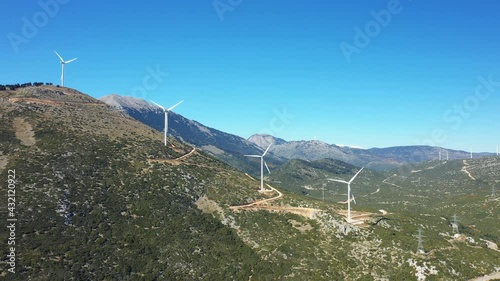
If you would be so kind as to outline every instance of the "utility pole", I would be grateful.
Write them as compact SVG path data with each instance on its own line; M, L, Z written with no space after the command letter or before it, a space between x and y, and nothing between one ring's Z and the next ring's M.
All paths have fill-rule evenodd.
M322 186L322 200L324 203L324 196L325 188L326 184L324 183Z
M458 223L458 219L456 214L454 214L452 224L453 231L455 234L459 234Z
M425 236L422 236L422 230L420 227L418 230L418 244L417 253L423 253L421 254L425 253L423 246L422 239Z

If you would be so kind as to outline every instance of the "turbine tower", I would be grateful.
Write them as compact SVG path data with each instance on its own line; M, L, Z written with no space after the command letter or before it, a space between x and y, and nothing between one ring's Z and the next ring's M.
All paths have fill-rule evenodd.
M76 60L77 58L72 59L67 61L63 61L65 60L55 51L54 51L57 56L59 57L62 67L61 84L62 87L64 87L64 68L65 64L71 63L72 62Z
M350 202L353 201L356 203L355 199L352 193L351 194L351 189L350 185L359 174L364 168L363 166L351 179L350 181L346 181L334 179L328 179L329 181L333 181L347 184L348 186L348 197L347 201L348 205L348 215L347 222L350 223L351 223L351 206Z
M458 219L456 214L454 214L452 224L453 232L457 234L459 233L458 224Z
M263 191L265 190L264 187L264 181L263 183L264 175L264 166L265 166L269 174L270 172L266 162L264 160L264 156L266 155L272 144L273 143L271 143L262 155L245 155L243 156L249 157L260 158L261 162L261 189L259 190Z
M150 101L159 107L164 111L165 118L164 123L164 145L167 146L167 142L168 126L168 112L172 110L184 101L182 100L173 106L167 109L164 108L164 107L153 101Z
M449 158L449 153L447 149L446 151L446 159L448 162Z
M326 185L326 184L325 182L322 186L322 200L324 203L324 193Z
M417 253L425 253L423 246L422 239L425 236L422 236L422 230L420 227L418 230L418 244Z

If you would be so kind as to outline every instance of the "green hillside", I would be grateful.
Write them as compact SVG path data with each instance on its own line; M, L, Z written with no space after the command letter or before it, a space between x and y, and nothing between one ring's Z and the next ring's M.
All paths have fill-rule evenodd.
M271 263L263 260L237 236L236 232L213 217L198 210L193 202L211 189L231 189L235 182L226 181L227 174L248 183L240 174L203 153L196 156L197 166L172 165L148 163L147 159L172 159L188 153L191 148L172 139L175 149L162 146L161 135L139 123L111 111L104 105L88 97L66 89L43 89L25 88L2 96L1 151L7 163L1 174L1 182L7 182L7 169L15 169L17 177L16 202L18 261L15 275L9 275L9 280L197 280L243 280L256 273L262 276L273 276ZM231 199L236 201L256 195L249 189L243 189ZM35 143L23 144L23 131L32 131ZM1 202L7 202L5 188L0 197ZM6 213L4 208L1 213L1 220L6 221ZM2 257L6 257L8 250L2 246ZM5 228L2 228L2 240L6 237ZM26 99L17 101L12 98ZM8 273L2 270L2 276Z
M482 169L481 162L471 162L471 173L479 178L469 181L457 172L455 181L439 180L439 169L460 170L460 162L450 162L421 173L403 170L393 177L368 170L362 172L352 186L358 204L352 207L361 224L345 224L344 217L345 185L328 182L323 203L322 188L327 178L349 179L359 169L338 161L324 160L314 162L293 161L272 172L267 193L258 193L259 181L189 146L171 138L167 147L163 146L162 134L108 107L95 99L70 89L43 86L0 92L0 160L1 202L7 202L8 170L15 170L16 273L9 273L7 263L10 249L2 247L2 277L8 280L383 280L416 280L420 275L433 280L465 280L500 270L500 253L487 248L481 238L498 242L498 202L486 196L490 188L482 185L496 180L495 160ZM455 211L460 218L460 231L475 239L475 243L453 239L448 217ZM416 254L416 231L423 227L425 254ZM0 210L0 220L7 222L9 209ZM10 233L3 226L0 235L5 244ZM471 183L455 188L440 185L446 182L453 184ZM440 205L428 207L447 193ZM425 165L411 169L426 169Z

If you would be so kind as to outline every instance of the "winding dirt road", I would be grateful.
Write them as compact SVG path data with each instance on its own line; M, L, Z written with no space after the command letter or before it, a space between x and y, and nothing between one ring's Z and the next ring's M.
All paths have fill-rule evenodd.
M176 161L180 161L185 159L191 156L196 150L196 149L194 146L193 149L188 153L182 156L175 159L173 160Z
M403 188L400 186L386 181L389 180L389 179L394 177L398 175L396 174L393 175L383 180L382 182L386 184L394 186L399 188Z
M190 152L184 155L174 159L147 159L148 163L153 163L151 162L160 163L167 163L175 165L180 165L182 160L184 160L190 157L194 153L196 152L196 148L193 148Z
M235 206L231 206L229 207L233 210L243 209L251 207L255 207L255 206L274 201L283 197L283 194L278 190L268 184L266 184L270 189L278 194L278 195L274 197L260 200L256 201L253 202L248 204ZM246 175L250 177L247 173Z
M476 180L467 169L467 168L469 165L466 160L463 160L463 164L464 164L463 168L460 170L468 175L468 178L469 176L472 180Z
M277 195L271 198L264 199L252 202L248 204L235 206L230 206L229 208L234 211L246 210L249 211L256 211L263 210L267 211L278 212L291 213L303 216L310 219L314 218L315 213L320 212L322 210L311 208L299 207L285 206L281 206L269 205L270 202L281 199L284 195L278 190L268 184L265 185L271 189L263 192L273 192L277 194ZM247 174L246 175L254 181L257 180Z

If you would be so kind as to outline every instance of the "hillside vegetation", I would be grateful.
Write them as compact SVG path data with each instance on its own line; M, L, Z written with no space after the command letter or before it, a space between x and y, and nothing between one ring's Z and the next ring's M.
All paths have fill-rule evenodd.
M484 168L482 162L470 162L470 173L477 178L473 181L460 167L460 161L445 164L435 163L429 174L402 170L394 175L365 170L355 181L353 189L358 204L353 207L361 224L345 224L345 198L345 185L328 184L324 202L321 197L324 179L331 177L349 179L358 168L338 161L326 160L314 162L294 161L273 172L269 184L276 189L265 193L258 192L260 181L172 137L167 147L163 146L162 134L90 97L71 89L41 86L0 92L0 182L7 183L7 170L16 169L17 263L15 275L2 270L1 276L10 280L385 280L463 280L499 271L500 252L490 249L481 239L498 242L498 201L486 196L488 188L478 181L492 183L496 178L495 159ZM457 212L461 219L460 228L466 236L475 238L475 243L454 239L449 225L451 212ZM416 254L416 231L423 227L425 254ZM440 167L453 164L457 167L448 169L456 181L438 180ZM451 193L440 206L424 209L447 192ZM246 209L247 204L268 198L277 198ZM3 184L0 201L8 201ZM2 208L0 220L7 221L7 212ZM7 249L2 247L2 262L6 261ZM466 183L459 188L444 186L444 182L452 185ZM4 241L8 234L3 227L0 235ZM440 191L436 194L430 191L437 186ZM431 167L424 165L413 169L425 169ZM476 189L472 195L468 194L470 188Z

